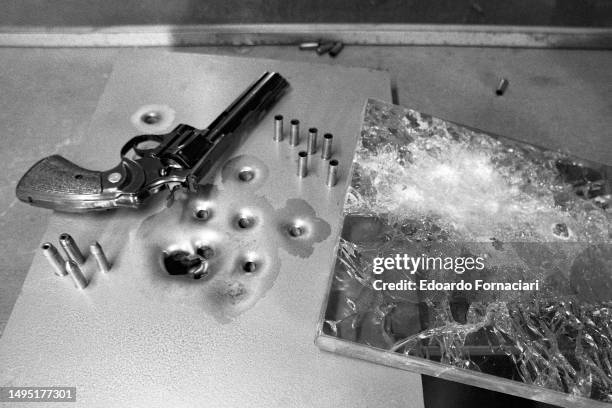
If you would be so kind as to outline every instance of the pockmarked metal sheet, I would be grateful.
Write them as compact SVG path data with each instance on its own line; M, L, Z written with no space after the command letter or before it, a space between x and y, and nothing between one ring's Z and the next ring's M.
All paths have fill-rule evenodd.
M322 349L567 407L592 407L612 402L612 176L610 167L470 129L406 108L370 98L366 106L350 184L343 208L344 221L333 273L322 313L317 342Z
M68 277L58 278L40 252L35 258L0 343L0 386L75 387L76 399L70 407L317 406L422 406L420 376L320 351L313 342L320 304L324 297L341 225L341 210L348 183L348 172L358 137L363 104L368 96L390 99L389 75L376 71L311 64L142 50L125 52L117 62L90 124L88 136L79 146L70 146L60 154L86 168L105 171L118 163L121 146L136 134L165 133L181 122L203 129L264 71L278 71L292 86L272 110L241 137L244 142L224 158L196 191L161 191L142 211L122 210L91 214L54 214L43 240L55 243L62 232L70 233L88 256L83 270L90 284L78 291ZM339 181L331 189L325 185L327 161L318 153L309 156L307 177L297 178L298 151L305 150L307 128L334 135L332 158L339 162ZM94 239L102 245L113 267L107 274L99 273L86 248ZM301 120L301 143L294 148L287 143L290 119ZM285 116L285 141L274 142L274 115ZM199 267L183 271L186 259Z

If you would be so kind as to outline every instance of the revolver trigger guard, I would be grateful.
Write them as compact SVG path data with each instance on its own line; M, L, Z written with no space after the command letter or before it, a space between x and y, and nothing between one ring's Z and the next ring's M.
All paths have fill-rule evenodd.
M134 137L127 142L122 148L120 152L121 157L124 157L132 148L138 156L143 157L155 151L159 144L163 143L164 139L163 135L147 134ZM141 149L137 146L148 141L157 142L157 145L151 148L147 149Z

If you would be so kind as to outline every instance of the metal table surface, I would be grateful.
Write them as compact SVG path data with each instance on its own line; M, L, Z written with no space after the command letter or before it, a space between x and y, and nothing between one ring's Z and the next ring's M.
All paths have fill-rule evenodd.
M392 75L396 100L404 105L451 120L555 149L565 150L576 155L608 164L612 163L611 114L612 58L609 52L590 51L493 49L438 47L347 47L336 60L322 60L291 47L220 47L190 48L186 51L250 56L300 61L323 62L388 69ZM33 254L37 250L50 213L17 203L13 193L17 180L36 159L67 148L77 152L119 49L30 49L8 48L0 50L0 83L2 107L0 114L2 149L0 153L5 173L1 184L0 215L2 254L6 260L0 267L0 324L5 324L20 289ZM494 97L493 90L499 76L510 78L510 88L504 97Z

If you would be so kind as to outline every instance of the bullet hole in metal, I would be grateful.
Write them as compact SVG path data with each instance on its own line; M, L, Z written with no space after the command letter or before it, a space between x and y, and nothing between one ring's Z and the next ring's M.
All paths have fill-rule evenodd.
M73 177L78 180L79 180L83 178L83 175L79 174L77 174Z
M163 259L164 266L168 274L173 275L190 275L195 279L200 279L208 273L207 268L208 266L206 262L201 259L198 255L193 255L183 251L175 251L171 253L164 253L164 261Z
M211 247L207 246L201 246L203 247L199 247L196 251L197 255L206 260L207 260L213 257L215 253L213 249Z
M195 217L198 219L205 221L211 218L211 211L207 209L200 209L195 212Z
M208 264L204 262L204 263L200 264L197 268L191 270L190 272L194 280L195 279L200 279L208 274Z
M243 229L247 229L252 227L255 223L255 219L253 217L247 216L241 216L238 220L238 226Z
M304 234L304 230L302 227L295 225L291 226L290 226L288 230L290 236L296 238L301 236Z
M238 177L241 181L248 182L252 180L255 176L254 172L253 170L249 168L245 168L239 172Z
M158 123L162 118L162 116L160 112L154 111L150 111L141 115L141 121L144 123L151 125Z
M248 261L244 263L243 267L243 271L247 273L253 273L257 269L257 265L256 263L251 261Z

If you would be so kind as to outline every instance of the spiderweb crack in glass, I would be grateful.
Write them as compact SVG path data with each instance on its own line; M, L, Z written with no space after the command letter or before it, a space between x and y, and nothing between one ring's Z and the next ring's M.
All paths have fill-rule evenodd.
M595 400L612 402L612 209L610 169L557 152L546 151L526 144L495 137L401 107L370 99L366 107L360 143L355 156L351 182L344 209L345 218L334 274L327 301L324 329L325 334L403 354L439 361L453 366L473 370ZM420 271L413 275L400 270L388 270L377 276L372 273L374 257L392 256L397 253L415 256L483 256L486 267L481 271L467 271L463 276L441 271ZM539 291L377 291L372 287L376 278L388 282L431 280L450 282L457 280L494 282L541 281Z

